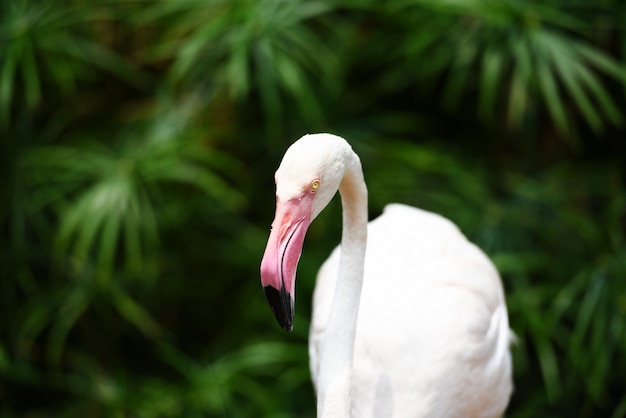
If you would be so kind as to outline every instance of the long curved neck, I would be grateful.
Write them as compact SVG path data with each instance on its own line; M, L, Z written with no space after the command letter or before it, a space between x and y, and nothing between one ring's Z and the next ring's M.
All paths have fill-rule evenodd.
M320 362L320 372L318 382L318 417L350 417L350 393L353 352L363 275L367 237L368 206L367 201L367 190L358 156L353 153L339 188L342 202L343 222L340 263L335 292L326 328Z

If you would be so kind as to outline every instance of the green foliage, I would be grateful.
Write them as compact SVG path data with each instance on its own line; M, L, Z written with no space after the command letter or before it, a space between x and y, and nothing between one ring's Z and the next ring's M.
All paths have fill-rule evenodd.
M582 120L596 132L601 132L607 123L620 126L623 121L619 109L601 78L612 79L623 85L626 81L626 67L591 45L583 37L587 25L582 19L566 11L529 2L507 1L400 1L392 2L394 24L405 33L397 49L385 44L381 51L388 59L381 58L377 63L405 61L412 76L404 72L392 73L386 85L393 88L404 88L418 77L426 84L436 85L444 105L451 108L464 104L468 96L475 100L476 115L490 123L500 118L505 119L509 126L520 128L527 123L537 107L544 107L559 133L574 137L576 132L570 126L578 120Z
M363 159L373 217L389 202L400 201L444 214L489 253L503 275L512 325L519 339L514 351L516 389L507 417L623 417L626 413L623 378L626 373L626 177L625 168L626 17L620 2L488 0L298 1L279 0L106 2L85 0L7 0L0 3L0 398L1 416L118 417L269 417L314 416L315 403L307 366L307 321L315 271L340 237L339 205L335 201L311 228L300 266L295 334L286 335L275 324L259 285L258 268L273 211L273 172L287 145L306 131L331 131L346 136Z
M254 1L242 0L238 1L163 1L139 16L140 21L161 24L168 28L163 42L155 48L156 58L174 60L168 75L173 83L185 85L193 89L203 89L209 98L222 93L235 100L250 100L253 92L258 94L260 106L271 134L276 134L281 118L286 117L285 99L289 99L297 105L301 114L314 121L323 118L313 85L332 79L329 73L329 67L336 59L322 37L309 22L331 11L331 6L323 1L295 2L284 0L272 0Z
M67 95L77 91L81 81L85 80L96 69L106 70L137 86L146 86L145 77L138 73L130 63L111 50L104 40L90 28L101 20L106 20L108 11L105 7L93 5L89 2L61 2L52 0L43 2L28 0L11 0L0 4L0 50L3 54L0 58L0 122L5 126L12 116L10 108L22 106L35 110L45 97L49 100L53 99L55 94Z

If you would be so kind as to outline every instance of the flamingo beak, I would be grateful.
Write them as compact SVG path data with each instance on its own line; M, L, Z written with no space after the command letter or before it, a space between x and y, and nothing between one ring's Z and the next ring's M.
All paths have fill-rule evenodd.
M312 198L308 196L303 196L282 202L277 198L275 218L260 268L261 280L266 297L275 316L279 323L287 332L293 330L295 294L295 282L297 266L301 254L305 236L311 221L311 208Z

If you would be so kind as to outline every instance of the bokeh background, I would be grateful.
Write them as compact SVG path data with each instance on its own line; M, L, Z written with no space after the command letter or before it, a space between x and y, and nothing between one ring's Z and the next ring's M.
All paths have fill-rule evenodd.
M274 211L273 173L288 145L306 132L329 131L347 137L361 157L370 191L370 216L377 216L387 202L402 202L438 212L452 219L493 258L505 281L511 324L520 339L514 352L516 388L507 417L626 417L626 4L621 0L192 0L1 0L0 17L0 417L314 417L315 403L309 377L306 345L311 294L317 268L340 239L340 206L335 200L310 229L299 269L296 330L288 335L275 323L260 286L258 268Z

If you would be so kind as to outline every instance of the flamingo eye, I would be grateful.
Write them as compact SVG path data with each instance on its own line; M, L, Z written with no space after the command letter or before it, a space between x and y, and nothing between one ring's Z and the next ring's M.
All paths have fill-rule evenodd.
M314 192L318 189L320 185L320 181L318 180L314 180L311 184L311 191Z

